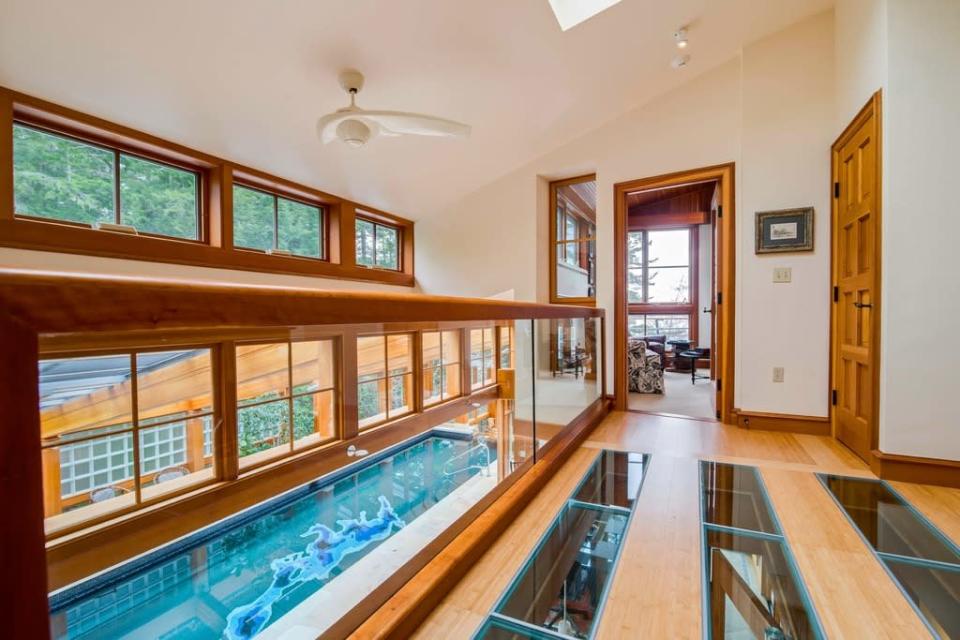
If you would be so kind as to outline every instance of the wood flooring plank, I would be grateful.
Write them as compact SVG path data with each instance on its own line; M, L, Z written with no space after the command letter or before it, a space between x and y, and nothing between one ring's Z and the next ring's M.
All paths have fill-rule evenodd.
M880 563L812 473L800 472L764 467L761 472L769 494L812 600L828 638L887 638L899 640L930 637L926 627Z
M907 500L934 524L939 530L952 539L954 543L960 545L960 489L900 482L889 483Z
M653 455L624 545L598 629L597 639L646 638L696 639L701 637L701 549L700 545L698 463L695 459Z

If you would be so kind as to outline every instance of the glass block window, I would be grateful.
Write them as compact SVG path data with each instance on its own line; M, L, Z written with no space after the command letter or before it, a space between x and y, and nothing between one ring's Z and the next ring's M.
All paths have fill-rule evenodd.
M122 434L61 447L59 452L61 473L60 477L62 497L69 497L132 479L134 462L132 440L128 434Z

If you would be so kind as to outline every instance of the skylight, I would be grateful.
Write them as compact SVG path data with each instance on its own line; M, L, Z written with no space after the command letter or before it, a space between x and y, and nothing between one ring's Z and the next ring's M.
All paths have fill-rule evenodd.
M581 23L620 2L620 0L548 0L562 30L565 31Z

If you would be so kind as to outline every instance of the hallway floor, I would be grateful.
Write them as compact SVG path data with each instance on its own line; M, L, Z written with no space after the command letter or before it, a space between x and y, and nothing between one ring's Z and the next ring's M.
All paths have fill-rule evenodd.
M699 503L699 459L757 466L827 637L840 638L930 638L930 634L906 598L814 474L828 472L849 476L874 477L865 464L829 437L747 430L717 423L655 415L619 412L610 414L431 615L417 633L417 638L469 638L476 630L602 447L653 454L597 630L596 638L701 638L702 572ZM890 484L945 534L960 541L960 490L895 482Z

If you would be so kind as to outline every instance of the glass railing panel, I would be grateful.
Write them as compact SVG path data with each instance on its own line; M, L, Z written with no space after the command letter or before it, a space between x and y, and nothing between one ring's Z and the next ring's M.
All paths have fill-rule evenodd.
M543 446L601 396L602 376L599 354L599 320L594 318L570 318L566 319L541 319L536 321L536 406L537 440L539 446Z
M884 557L884 562L892 574L899 582L905 594L914 604L917 610L921 612L931 629L942 638L960 638L960 566L925 566L921 564Z
M731 638L796 639L820 637L816 631L817 627L810 617L805 599L799 590L780 541L707 529L706 534L706 547L709 551L707 562L711 634L711 638Z
M954 546L948 543L945 538L926 524L906 502L888 488L887 484L871 479L826 475L821 477L827 487L871 546L878 552L951 563L960 564L960 559Z
M779 533L772 517L758 477L754 468L745 466L701 461L703 515L705 523L774 534Z
M517 465L534 458L536 437L535 428L535 395L534 335L533 320L519 320L514 323L512 332L514 372L514 398L513 407L514 429L512 444L513 448L511 460Z
M581 484L573 498L579 502L619 507L630 509L639 491L645 470L645 455L636 453L604 451Z

